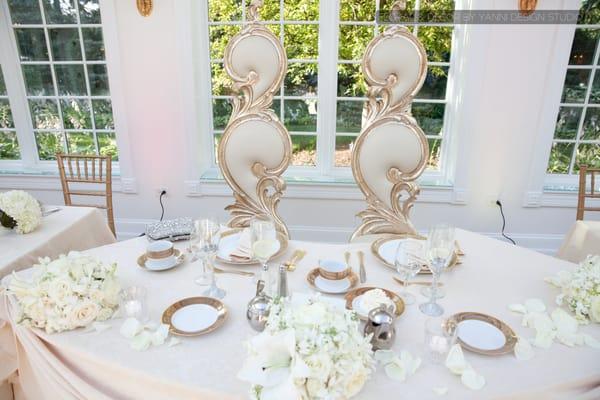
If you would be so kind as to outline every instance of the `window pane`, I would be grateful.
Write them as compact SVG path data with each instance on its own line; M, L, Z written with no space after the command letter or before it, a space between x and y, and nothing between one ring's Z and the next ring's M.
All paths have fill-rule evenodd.
M94 119L96 129L114 129L114 124L112 111L111 100L92 100L92 103Z
M213 99L213 125L214 129L219 130L224 130L229 120L232 110L232 105L230 100L226 99Z
M281 108L282 110L281 104L282 102L281 97L274 97L272 104L272 107L271 107L275 114L279 119L281 121L283 121L283 117L281 113Z
M365 0L361 1L351 0L340 0L340 20L345 21L373 21L375 18L375 13L376 9L375 4L376 0Z
M292 135L292 165L297 166L312 166L316 165L316 142L317 138L313 135Z
M451 50L452 35L453 27L444 27L420 26L418 32L418 37L425 46L429 61L438 62L449 62Z
M285 112L284 118L285 120L285 125L289 131L315 132L316 130L317 113L316 106L312 101L298 100L285 100L284 104Z
M102 28L82 28L82 32L85 50L85 54L86 60L90 61L90 60L94 61L105 60L105 52L103 39L102 32Z
M596 70L594 79L590 95L589 102L589 103L596 104L600 104L600 70ZM600 61L600 56L599 59Z
M16 132L12 131L0 131L0 159L5 160L16 160L20 159L20 154L18 142Z
M442 135L443 122L445 109L445 104L423 103L413 103L412 108L412 113L420 126L427 135Z
M351 154L354 143L356 139L356 136L336 136L335 153L335 158L334 165L337 167L347 167L351 166Z
M589 167L595 168L600 167L600 144L579 144L577 151L574 169L578 173L580 165L586 165Z
M110 155L113 161L118 161L118 153L115 132L98 132L97 135L98 143L98 147L100 155L104 155L105 156Z
M218 163L218 148L222 135L223 134L215 134L214 137L214 148L215 152L214 155L215 163L219 164Z
M232 94L231 85L231 80L225 71L222 63L211 63L212 83L212 95L227 95Z
M587 108L586 111L585 118L583 126L583 132L582 139L587 140L600 140L600 108Z
M554 142L552 146L550 157L547 169L547 172L553 174L566 174L569 172L569 168L574 148L574 143L558 143Z
M7 99L0 99L0 128L14 128L14 123L10 107L9 100Z
M364 57L365 50L368 44L374 37L374 26L350 25L339 25L339 48L338 52L340 60L360 60Z
M90 110L90 105L88 99L61 99L61 108L63 119L64 129L92 129Z
M61 127L57 105L54 100L39 99L33 100L30 99L29 102L32 119L34 128L39 129L60 129Z
M96 154L96 149L92 132L68 132L67 137L68 149L69 153L86 154Z
M100 24L101 20L100 9L98 0L78 0L79 4L80 22L83 24Z
M106 96L110 94L109 89L109 83L108 81L106 65L102 64L96 64L87 66L89 79L90 91L92 96Z
M318 65L314 63L289 63L287 72L284 83L284 95L289 96L313 96L317 94L318 78Z
M14 29L15 33L21 61L43 61L48 60L48 53L44 31L43 29L33 28L26 28L22 29Z
M442 139L436 139L428 138L429 150L429 157L428 161L427 168L434 170L440 170L441 149Z
M426 79L421 90L414 96L419 99L445 99L448 74L448 67L430 67L428 70Z
M318 59L318 25L284 25L284 45L289 59Z
M562 97L561 101L564 103L584 103L586 92L590 74L590 70L585 69L581 70L568 70L566 75Z
M453 10L455 8L453 0L421 0L419 10L419 22L453 22L454 16ZM410 10L410 6L406 8ZM410 1L411 4L414 1Z
M265 1L259 11L260 15L260 20L265 21L279 21L281 16L280 1Z
M65 152L64 143L63 133L59 132L35 132L38 154L40 160L55 160L55 154Z
M87 94L83 65L55 65L55 71L59 95L80 95L82 96Z
M53 60L57 61L63 61L82 60L81 50L78 29L72 28L62 28L60 29L50 29L48 30L51 43Z
M582 108L576 107L561 107L558 115L554 137L558 139L574 139L576 138L580 120L582 112Z
M1 67L0 68L0 95L6 96L7 94L7 92L4 80L3 73Z
M42 20L38 0L10 0L8 1L10 13L13 24L41 24Z
M51 96L55 94L50 67L49 65L23 65L22 67L27 95L36 96Z
M600 31L600 29L576 29L571 51L569 60L569 64L574 65L589 65L593 63L594 54L596 49L596 45ZM595 22L599 23L600 21Z
M363 108L366 102L362 101L337 101L336 122L336 131L344 133L357 133L361 131Z
M77 23L77 18L74 0L43 0L44 7L46 18L46 22L49 24L73 24Z
M580 3L582 4L579 13L578 24L598 24L600 20L599 12L597 5L597 0L584 0Z
M208 0L209 20L214 21L230 21L241 20L242 12L242 0Z
M367 90L367 85L363 78L360 67L360 64L338 64L337 71L337 96L342 97L362 97L366 96Z
M241 27L238 25L224 25L222 26L210 26L209 28L210 42L209 40L210 51L210 55L211 59L222 59L224 56L224 51L228 43L231 39L236 34L240 31Z
M284 0L284 19L290 21L290 20L297 21L302 21L319 20L319 2L312 0Z

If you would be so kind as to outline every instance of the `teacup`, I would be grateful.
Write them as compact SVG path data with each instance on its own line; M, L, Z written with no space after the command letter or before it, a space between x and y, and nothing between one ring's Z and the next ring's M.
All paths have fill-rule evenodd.
M147 268L152 269L157 269L166 268L172 265L177 261L175 259L173 243L165 240L160 240L151 243L147 246L146 251L146 260L145 264Z
M319 273L323 278L331 280L340 280L346 278L350 274L351 270L345 263L337 261L331 260L319 260Z

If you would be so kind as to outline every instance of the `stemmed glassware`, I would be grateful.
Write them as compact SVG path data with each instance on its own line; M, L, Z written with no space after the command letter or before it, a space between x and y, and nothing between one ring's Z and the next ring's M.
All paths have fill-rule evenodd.
M437 225L430 230L427 242L427 259L429 263L429 267L433 275L430 299L427 303L420 304L419 309L425 314L431 316L438 316L442 315L444 311L442 307L436 303L437 286L439 278L441 274L451 261L454 251L454 228L447 225Z
M405 304L409 305L415 303L415 296L408 292L409 280L415 276L422 268L424 261L424 250L422 241L416 240L409 239L399 242L395 256L395 264L397 271L404 283L403 291L399 294L403 299Z
M216 283L216 276L214 270L214 263L218 251L220 239L220 224L214 219L207 218L194 221L194 229L198 236L198 250L202 256L202 263L203 273L195 280L199 284L207 284L204 282L209 281L210 286L203 294L208 297L221 298L225 297L226 293L223 289L219 288Z
M267 216L260 215L253 218L250 224L251 234L251 249L252 257L262 264L261 280L265 281L265 289L268 295L274 291L275 277L270 275L269 271L268 260L278 251L280 246L274 222Z

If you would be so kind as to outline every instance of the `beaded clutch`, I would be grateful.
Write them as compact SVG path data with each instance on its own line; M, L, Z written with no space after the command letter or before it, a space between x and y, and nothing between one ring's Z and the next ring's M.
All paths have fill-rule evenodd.
M152 240L169 240L171 241L188 240L193 229L193 223L191 218L176 218L178 219L167 220L147 225L146 232L147 237Z

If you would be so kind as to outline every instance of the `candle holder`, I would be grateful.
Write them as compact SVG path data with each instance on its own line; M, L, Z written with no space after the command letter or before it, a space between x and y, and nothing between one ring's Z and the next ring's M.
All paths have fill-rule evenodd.
M147 292L144 287L136 286L131 286L121 290L120 295L121 302L120 307L122 311L122 315L126 318L135 318L142 322L146 321L148 318L147 299Z
M440 317L436 317L434 318L428 318L425 323L425 351L430 361L436 364L440 364L444 363L451 348L456 342L457 338L457 329L455 321Z

